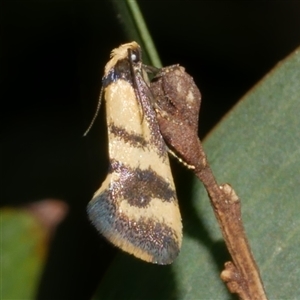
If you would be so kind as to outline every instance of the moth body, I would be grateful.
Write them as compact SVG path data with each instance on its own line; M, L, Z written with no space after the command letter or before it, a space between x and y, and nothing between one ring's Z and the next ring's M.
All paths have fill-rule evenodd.
M106 178L89 203L87 210L90 219L99 232L105 236L109 241L123 250L145 261L160 264L170 264L177 256L180 250L182 239L182 226L175 188L170 168L166 145L161 135L153 106L153 99L147 81L143 74L140 48L137 43L131 42L113 50L110 61L106 64L103 80L104 97L105 101L109 144L109 171Z

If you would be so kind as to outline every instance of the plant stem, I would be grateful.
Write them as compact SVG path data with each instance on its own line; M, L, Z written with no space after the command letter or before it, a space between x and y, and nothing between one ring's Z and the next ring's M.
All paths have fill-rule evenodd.
M233 262L225 262L225 269L221 274L221 279L226 283L228 288L231 293L236 293L240 298L245 300L260 299L267 299L257 265L252 254L243 225L241 213L241 203L233 188L227 184L219 186L216 181L211 169L207 162L204 168L195 172L196 176L202 181L207 191L214 213L219 225L228 250L232 258ZM197 146L201 148L201 151L205 156L200 140Z
M156 101L157 109L157 118L162 136L170 148L183 163L190 168L203 183L206 189L215 215L223 235L225 242L233 261L225 263L225 269L221 274L221 279L226 283L228 288L231 293L237 293L240 299L249 300L261 300L267 299L257 265L251 252L242 221L240 200L231 186L227 184L219 186L216 181L208 162L201 143L197 135L198 127L198 121L201 99L201 95L192 78L185 71L183 67L176 65L161 69L151 83L151 90Z

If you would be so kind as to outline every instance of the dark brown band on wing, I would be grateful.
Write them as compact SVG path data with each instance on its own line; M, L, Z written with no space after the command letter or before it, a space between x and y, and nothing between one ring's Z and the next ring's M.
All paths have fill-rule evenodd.
M176 194L175 190L170 185L164 178L160 176L150 167L147 169L143 170L139 168L132 168L125 165L115 160L111 160L110 165L110 173L115 172L119 174L119 180L114 182L114 192L115 196L121 195L130 205L141 208L147 207L153 198L159 199L163 202L168 202L177 201Z
M120 79L122 79L128 82L132 85L133 85L132 73L131 70L130 63L128 59L122 59L117 62L115 66L111 69L107 75L102 78L102 84L103 88L105 88L111 83L116 81Z
M119 126L117 126L112 123L108 125L108 128L109 132L116 136L116 138L122 139L125 143L130 145L134 147L144 148L147 146L147 142L142 135L136 134L133 132L129 132L127 131L123 128Z

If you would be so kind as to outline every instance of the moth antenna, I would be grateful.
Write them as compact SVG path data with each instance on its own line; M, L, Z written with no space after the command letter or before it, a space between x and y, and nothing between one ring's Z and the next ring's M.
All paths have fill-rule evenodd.
M101 105L103 91L103 87L102 87L100 92L100 96L99 97L97 106L96 111L93 117L91 122L90 123L90 124L86 130L83 135L85 137L88 133L92 127L98 115Z

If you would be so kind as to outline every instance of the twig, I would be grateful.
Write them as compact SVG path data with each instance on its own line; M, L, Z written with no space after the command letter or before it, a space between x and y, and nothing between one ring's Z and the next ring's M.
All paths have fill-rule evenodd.
M247 239L241 217L241 205L240 200L233 189L229 184L218 185L215 179L208 163L200 141L197 134L198 130L198 117L200 108L201 96L199 91L192 78L185 72L184 68L177 65L161 69L160 73L155 77L151 84L151 90L155 97L157 109L157 117L161 132L167 144L183 163L193 170L196 175L203 183L207 191L215 215L220 227L229 252L232 258L232 262L225 262L225 268L221 273L221 278L226 284L230 292L238 294L239 298L244 300L261 299L267 299L257 265L252 254Z

